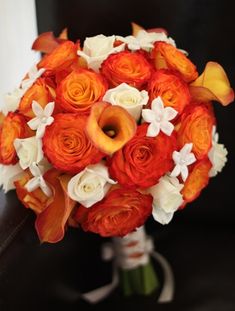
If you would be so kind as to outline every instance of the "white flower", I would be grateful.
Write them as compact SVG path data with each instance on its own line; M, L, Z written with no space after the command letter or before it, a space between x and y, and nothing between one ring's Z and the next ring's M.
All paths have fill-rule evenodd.
M14 182L19 179L20 179L21 174L24 172L18 163L15 165L4 165L0 164L0 187L2 187L5 193L13 189L15 189Z
M148 128L146 136L150 137L154 137L158 135L160 131L160 130L167 135L170 136L172 132L174 129L174 125L170 122L169 121L174 119L178 112L174 109L172 107L168 107L164 108L164 105L162 100L160 96L159 96L153 100L151 104L151 109L143 109L142 112L142 116L145 122L150 123L149 127Z
M147 51L150 51L154 46L154 42L159 41L163 41L175 46L175 42L172 38L168 37L167 36L164 32L148 32L144 30L139 30L136 36L126 36L128 37L117 36L116 38L121 41L127 44L127 45L129 49L134 51L136 50L143 49Z
M44 67L38 70L36 65L30 69L28 73L28 77L21 82L21 86L20 87L15 89L13 92L5 94L4 97L5 106L2 108L2 112L6 115L7 115L9 111L14 112L18 109L20 101L23 96L26 92L41 75L45 72L45 71Z
M12 93L8 93L4 95L4 104L2 108L2 112L3 112L5 116L6 114L7 116L8 112L14 112L18 109L21 98L22 97L24 92L22 89L18 88L16 88Z
M79 50L78 49L77 54L85 59L88 65L88 67L92 69L97 72L99 69L102 63L110 54L118 52L123 51L125 47L125 44L119 45L121 46L114 47L115 38L114 34L113 36L109 36L107 37L101 34L93 37L88 37L84 42L83 52Z
M21 86L22 90L23 88L24 94L34 83L45 71L45 69L44 68L38 69L36 64L29 70L28 75L28 77L22 81Z
M174 177L170 177L166 175L159 180L159 183L152 187L148 191L153 197L153 210L152 214L155 220L162 224L168 224L173 217L175 211L182 205L183 201L183 195L179 192L183 189L183 184L180 184L178 179Z
M39 104L35 101L33 101L32 104L32 109L36 117L32 119L27 123L32 130L37 130L36 135L37 138L42 138L45 132L45 130L46 126L52 124L54 120L55 119L51 116L53 112L54 108L54 102L51 102L46 105L44 109L42 108L40 104Z
M43 159L42 142L39 138L38 140L35 136L31 137L22 139L15 139L14 144L15 149L19 158L19 163L23 170L24 170L29 167L34 163L32 162L38 163Z
M45 181L42 175L43 173L43 171L41 167L35 163L34 163L30 166L30 170L32 174L34 177L27 182L25 186L28 192L31 192L38 188L40 188L46 196L50 197L52 195L52 191L51 190Z
M104 164L100 163L99 164L91 165L84 169L83 171L72 177L68 184L68 195L74 200L80 203L87 208L91 206L97 202L103 199L103 198L109 189L111 185L117 183L109 178L108 171L107 167Z
M185 182L188 176L188 167L186 166L190 165L196 161L195 155L191 152L193 145L192 143L187 143L189 144L185 144L181 150L179 152L175 151L173 153L173 157L172 155L175 165L175 167L171 173L170 176L175 177L179 176L181 174L183 181Z
M209 158L211 163L212 163L212 167L209 173L209 176L212 177L216 176L219 173L217 172L221 172L227 161L227 156L228 152L224 145L218 143L219 137L218 133L216 131L215 125L213 128L212 135L212 147L209 152L208 155Z
M149 99L148 92L144 90L140 91L134 87L132 87L125 83L122 83L116 87L108 90L105 95L104 94L103 100L112 104L113 105L117 105L122 107L126 109L133 117L136 121L138 121L140 117L141 112L143 105L146 105Z

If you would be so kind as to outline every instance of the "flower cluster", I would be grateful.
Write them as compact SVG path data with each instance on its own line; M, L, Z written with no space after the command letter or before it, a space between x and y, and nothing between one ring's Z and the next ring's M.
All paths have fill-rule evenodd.
M108 36L100 35L86 39L82 46L67 39L65 32L58 38L54 38L50 33L40 35L32 47L45 53L40 62L26 75L18 89L6 96L6 102L0 117L0 164L1 175L0 182L5 192L15 188L19 198L25 207L33 210L36 214L36 229L40 240L53 243L61 240L68 225L81 227L86 231L90 231L105 236L124 236L144 224L151 214L156 221L166 225L172 219L174 212L184 207L198 196L211 177L221 171L226 161L227 152L223 145L219 144L216 132L216 120L213 110L212 99L225 106L233 101L234 95L224 70L218 63L208 62L202 74L198 75L197 69L183 50L177 49L175 43L162 28L147 31L134 24L132 36Z

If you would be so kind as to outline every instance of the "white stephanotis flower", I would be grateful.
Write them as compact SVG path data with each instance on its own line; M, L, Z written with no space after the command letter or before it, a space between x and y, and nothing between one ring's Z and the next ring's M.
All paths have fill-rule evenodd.
M136 36L130 36L124 37L120 36L116 36L117 39L127 44L128 48L129 49L135 51L141 49L148 51L150 51L154 46L154 42L159 41L164 41L176 47L175 42L172 38L168 37L167 36L164 32L148 32L142 29L143 30L139 30Z
M32 119L27 123L32 130L37 130L36 134L36 138L42 138L45 132L45 127L53 123L54 119L51 115L52 115L54 108L55 103L53 102L48 103L43 110L42 106L35 101L33 101L32 104L32 109L36 117Z
M218 143L219 139L219 135L216 131L216 127L214 126L213 125L212 136L212 147L209 152L208 155L209 158L211 163L212 163L212 167L209 173L210 178L211 177L215 177L218 173L219 172L221 172L227 161L227 156L228 152L224 145Z
M185 182L188 176L188 166L195 162L197 160L196 159L195 155L191 152L193 147L193 144L191 143L187 143L189 144L185 144L182 149L178 152L179 151L174 151L172 156L175 163L175 166L173 170L170 175L170 176L175 177L179 176L181 173L181 176L184 182Z
M77 54L85 59L87 63L89 68L93 69L94 71L98 72L99 69L102 63L110 54L119 52L124 50L126 44L122 44L116 47L114 47L115 38L114 34L113 36L105 36L101 34L93 37L89 37L85 39L84 44L83 51L77 50Z
M4 165L0 164L0 185L5 193L15 188L14 182L17 181L24 172L20 166L18 162L17 164L13 165Z
M74 200L80 203L84 206L88 208L97 202L103 199L103 198L111 186L112 184L116 184L116 182L109 178L108 169L104 164L100 163L99 164L91 165L84 169L83 171L72 177L68 184L68 195Z
M33 178L28 181L25 186L28 192L31 192L38 188L40 188L46 196L50 197L52 194L52 192L50 188L45 181L43 177L43 170L39 165L34 162L30 167L29 169L33 176Z
M35 163L39 163L43 158L42 143L41 139L37 139L36 136L35 136L27 138L22 139L18 139L20 138L15 139L14 144L15 149L19 159L19 163L23 170L24 170L29 167L35 162Z
M29 70L28 75L28 77L22 81L21 85L21 89L23 89L24 93L29 89L40 76L44 73L46 69L44 68L37 69L37 65L35 65Z
M112 104L113 105L117 105L122 107L126 109L133 117L137 122L140 118L142 107L148 103L149 95L148 97L148 92L144 90L140 91L134 87L131 86L125 83L122 83L116 87L108 90L105 94L103 98L103 100Z
M158 135L160 131L160 130L167 135L170 136L174 129L174 125L170 122L169 121L173 120L176 116L178 112L174 109L171 107L164 107L164 104L160 96L159 96L153 100L151 104L151 109L143 109L142 112L142 116L145 122L150 123L148 127L146 136L150 137L154 137Z
M164 225L169 223L172 219L175 211L182 205L183 201L183 195L179 192L183 189L183 184L180 184L178 179L175 177L171 177L167 175L161 177L158 184L155 185L148 189L148 191L153 197L153 209L152 214L155 220Z

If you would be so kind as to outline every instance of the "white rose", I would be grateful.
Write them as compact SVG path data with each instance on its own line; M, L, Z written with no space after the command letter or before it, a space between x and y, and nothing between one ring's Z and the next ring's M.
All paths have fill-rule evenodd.
M15 139L14 144L15 149L19 158L19 163L22 168L24 170L29 167L35 162L35 163L39 163L43 158L42 143L40 139L37 139L35 136L33 137L22 139Z
M152 187L148 191L153 197L153 210L152 214L155 220L162 224L168 224L171 220L175 211L180 207L183 202L183 198L180 192L183 187L183 183L181 185L176 177L170 177L166 175L160 179L159 183Z
M4 165L0 164L0 187L2 187L5 193L13 189L15 189L14 182L19 179L20 179L21 174L24 172L18 163L15 165Z
M117 183L109 178L108 171L107 167L104 164L100 163L99 164L91 165L84 169L83 171L72 177L68 184L68 195L74 200L80 203L87 208L91 206L97 202L103 199L103 198L109 189L111 185Z
M88 65L88 67L92 69L97 72L99 69L103 61L111 54L117 52L123 51L125 47L125 44L120 45L116 47L114 47L115 38L114 34L113 36L109 36L107 37L101 34L93 37L88 37L84 42L84 44L83 51L77 51L77 54L85 59Z
M117 105L122 107L126 109L133 117L136 121L138 121L140 117L142 109L142 107L148 103L149 95L148 97L148 92L144 90L140 91L137 89L125 83L122 83L116 87L108 90L105 95L104 94L103 100L112 104L113 105Z
M227 156L228 152L224 145L218 143L219 139L219 135L216 131L216 127L214 126L213 125L212 134L212 147L209 152L208 155L209 158L211 163L212 163L212 167L209 173L209 176L212 177L216 176L219 173L217 172L221 172L227 161Z

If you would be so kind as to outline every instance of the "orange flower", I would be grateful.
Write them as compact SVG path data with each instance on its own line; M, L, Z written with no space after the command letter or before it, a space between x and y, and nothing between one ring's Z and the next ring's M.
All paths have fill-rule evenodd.
M123 145L133 137L135 133L136 129L136 123L133 117L123 108L119 106L112 105L108 103L104 102L99 102L93 105L86 127L86 131L88 136L93 143L98 149L107 154L111 154L123 147Z
M113 54L112 54L102 63L101 72L105 76L112 86L116 86L124 82L128 84L137 88L140 88L147 83L152 73L152 67L145 57L141 54L137 52L136 53L125 51Z
M76 204L76 202L69 198L67 194L67 185L71 177L72 176L67 175L63 175L58 171L54 169L51 169L44 174L45 181L49 184L53 191L53 195L51 203L38 215L36 220L35 225L40 241L43 242L55 243L63 239L65 231L66 225L72 211Z
M27 171L25 171L23 176L17 181L14 183L16 188L16 192L19 199L26 208L29 208L33 210L37 214L42 212L48 205L50 201L50 198L49 198L44 194L40 188L38 188L32 192L28 192L26 188L24 187L28 181L32 178L32 175L28 169Z
M212 166L212 165L208 158L206 156L206 158L200 161L196 162L186 181L184 185L184 187L181 192L186 203L190 202L194 200L199 196L202 189L206 187L209 181L209 172ZM186 205L184 204L183 208Z
M181 148L187 143L193 143L193 147L192 151L195 155L197 159L201 159L207 155L211 147L212 143L212 128L215 123L215 119L213 113L212 106L204 104L190 104L185 110L181 116L178 132L178 139L179 147Z
M234 92L230 85L229 81L226 74L224 70L218 63L214 62L208 62L203 72L190 86L190 91L194 99L201 101L207 101L214 100L220 102L224 107L231 103L234 99Z
M109 171L111 176L121 184L126 187L139 187L146 188L154 185L158 182L159 178L172 169L173 167L172 153L176 148L176 139L174 133L170 137L162 133L161 133L156 137L147 137L146 135L148 124L143 124L138 126L136 134L122 149L117 151L110 160L110 164Z
M26 138L30 131L23 116L20 115L15 113L9 112L7 116L4 118L0 128L0 163L8 165L11 164L16 164L17 162L17 155L13 144L15 139L18 138Z
M75 174L83 170L87 165L96 163L100 161L103 155L88 139L84 131L87 121L87 117L78 115L76 114L68 113L66 114L58 114L54 116L54 122L49 126L47 126L43 139L43 148L45 155L55 168L64 172Z
M72 41L64 41L66 42L62 43L57 47L49 54L43 57L43 59L39 62L38 66L39 70L41 68L45 68L47 71L43 74L46 75L50 75L60 71L70 66L78 57L76 53L77 47Z
M53 101L54 97L55 97L55 93L54 89L47 84L45 78L39 78L33 85L32 87L27 90L20 102L19 107L19 112L27 118L31 118L35 117L35 116L32 110L32 100L36 101L44 108L48 102Z
M97 203L90 208L89 209L82 206L79 207L75 217L85 231L89 231L100 234L101 236L106 237L124 236L144 224L147 219L150 215L152 211L152 199L151 195L142 194L135 190L121 188L110 191L103 200Z
M179 115L183 111L185 107L190 101L190 95L188 87L186 83L179 77L169 70L164 69L160 69L155 72L152 77L148 85L148 89L150 97L150 103L154 98L161 97L164 103L164 106L168 106L173 108L178 111Z
M58 38L55 38L53 32L45 32L39 35L33 43L32 48L33 50L42 52L43 53L50 53L60 44L68 40L67 32L67 28L65 28L61 33Z
M156 42L152 51L152 57L154 60L156 69L167 68L174 70L178 72L179 72L182 77L186 82L190 82L196 79L198 76L197 70L194 64L180 51L175 47L172 45L165 42Z
M101 75L90 70L83 69L79 69L70 73L64 80L62 80L57 90L57 100L63 110L70 112L75 112L83 114L89 114L91 106L96 102L101 100L105 93L107 89L107 84Z

